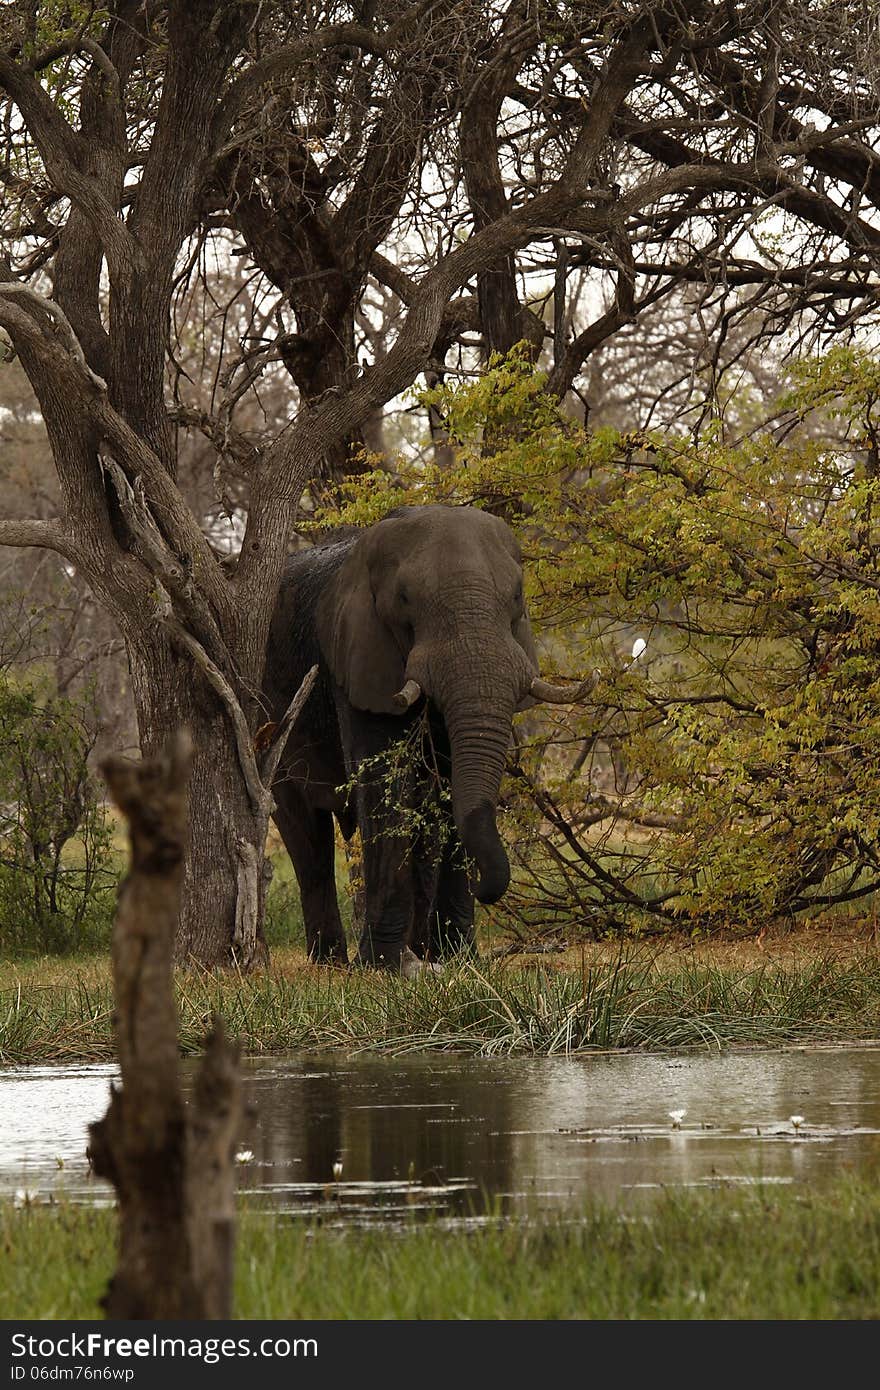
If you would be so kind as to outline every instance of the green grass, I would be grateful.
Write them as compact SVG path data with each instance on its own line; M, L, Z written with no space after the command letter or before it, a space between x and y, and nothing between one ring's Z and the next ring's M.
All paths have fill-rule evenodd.
M869 947L856 958L819 957L789 962L767 962L755 968L716 966L693 960L671 964L642 945L573 970L483 962L456 964L440 976L426 975L412 981L371 971L333 971L304 965L243 977L232 973L178 972L181 1052L198 1052L213 1012L220 1015L248 1053L278 1053L304 1047L395 1052L452 1049L483 1054L556 1054L588 1049L626 1048L651 1050L861 1040L880 1037L880 955ZM54 961L25 970L0 963L0 1064L114 1058L111 985L106 963L85 968Z
M328 1230L246 1210L240 1222L235 1301L236 1316L257 1319L859 1319L880 1317L880 1184L873 1178L844 1177L817 1193L773 1186L742 1190L668 1191L638 1217L595 1203L576 1223L539 1225L496 1223L463 1232L416 1224L404 1230ZM81 1319L97 1316L97 1301L114 1263L114 1211L70 1206L18 1208L0 1205L0 1306L6 1319Z

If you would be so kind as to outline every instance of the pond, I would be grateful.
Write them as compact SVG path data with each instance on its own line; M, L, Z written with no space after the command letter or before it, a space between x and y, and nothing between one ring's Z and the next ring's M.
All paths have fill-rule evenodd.
M280 1211L337 1223L387 1221L429 1212L457 1221L477 1221L491 1214L573 1215L591 1195L616 1203L642 1202L665 1187L776 1182L817 1185L845 1168L865 1168L880 1159L880 1048L861 1046L692 1055L599 1054L562 1058L480 1058L446 1053L398 1058L311 1053L243 1062L249 1116L240 1142L239 1191ZM0 1071L0 1102L5 1121L0 1139L0 1194L23 1200L56 1197L99 1203L111 1200L110 1187L90 1175L85 1155L86 1126L106 1109L112 1065L13 1067ZM194 1064L183 1064L189 1086Z

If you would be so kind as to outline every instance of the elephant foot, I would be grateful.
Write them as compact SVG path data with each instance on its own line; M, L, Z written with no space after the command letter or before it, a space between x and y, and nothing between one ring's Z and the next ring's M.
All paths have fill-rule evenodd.
M399 948L386 951L365 951L362 947L358 952L353 962L354 966L395 973L401 971L402 959L402 953Z
M472 929L463 928L459 931L450 929L431 942L431 959L448 961L455 958L464 958L475 961L479 956L475 935Z
M344 967L348 965L348 952L344 941L320 942L310 944L308 952L309 960L316 964Z
M404 950L404 933L381 935L376 931L365 928L360 937L357 955L357 964L397 973L400 969L402 954Z

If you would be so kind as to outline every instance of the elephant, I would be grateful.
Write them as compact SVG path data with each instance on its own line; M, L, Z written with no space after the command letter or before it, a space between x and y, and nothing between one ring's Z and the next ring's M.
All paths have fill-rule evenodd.
M497 801L515 711L543 700L566 700L566 692L542 680L524 601L521 553L506 522L476 507L433 504L398 508L374 525L292 554L282 577L267 644L263 692L270 719L279 721L308 670L317 663L319 675L291 733L273 786L274 818L298 880L309 956L317 962L348 962L335 885L334 816L347 841L359 827L363 846L364 920L358 948L358 962L398 971L413 954L431 963L456 952L475 952L474 898L488 905L500 899L509 885L510 867L496 824Z

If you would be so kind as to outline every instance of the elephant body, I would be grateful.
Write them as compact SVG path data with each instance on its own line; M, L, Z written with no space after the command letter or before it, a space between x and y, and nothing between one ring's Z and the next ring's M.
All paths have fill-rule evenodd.
M317 662L319 677L290 737L274 788L276 822L299 882L309 955L315 960L347 961L334 876L334 816L347 840L359 827L363 843L364 922L358 952L361 962L398 969L406 946L429 961L474 946L474 897L495 902L508 886L509 870L494 818L514 709L527 706L538 665L522 597L521 559L516 541L504 521L474 508L437 506L401 508L370 528L293 555L285 571L271 624L263 688L271 719L280 719L308 669Z

